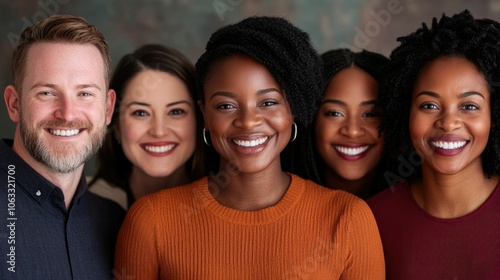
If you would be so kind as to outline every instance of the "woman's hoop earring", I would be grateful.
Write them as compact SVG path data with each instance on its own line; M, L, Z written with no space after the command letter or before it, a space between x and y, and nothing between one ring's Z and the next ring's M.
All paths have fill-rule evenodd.
M298 130L297 127L296 123L294 122L292 127L293 133L293 138L289 141L292 142L296 140Z
M207 131L207 129L203 128L203 133L202 131L203 137L203 139L206 145L208 146L212 146L212 145L208 143L206 135Z

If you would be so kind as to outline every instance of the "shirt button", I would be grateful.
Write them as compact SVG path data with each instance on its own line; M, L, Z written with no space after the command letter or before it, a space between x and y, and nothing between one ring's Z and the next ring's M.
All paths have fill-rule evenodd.
M41 195L41 191L39 190L37 190L36 195L36 196L40 196Z

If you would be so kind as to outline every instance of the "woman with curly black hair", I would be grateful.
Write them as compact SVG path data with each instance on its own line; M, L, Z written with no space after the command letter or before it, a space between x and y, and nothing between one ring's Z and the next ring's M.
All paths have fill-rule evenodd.
M346 49L335 49L327 52L322 55L324 70L323 76L326 87L323 94L321 103L316 114L315 132L311 134L316 148L315 157L315 164L308 164L313 168L317 166L318 171L310 173L317 175L312 179L320 184L331 188L344 190L366 199L379 191L386 185L383 175L384 164L382 163L383 139L378 132L381 119L379 111L376 107L379 86L382 82L384 71L389 59L380 54L364 50L356 53Z
M499 185L500 173L500 85L496 80L500 75L500 24L489 19L474 19L468 10L450 17L444 15L438 22L435 18L430 28L425 25L414 33L399 39L401 43L391 54L391 64L386 85L380 99L385 111L385 121L382 127L390 154L393 158L406 159L406 168L399 167L397 176L409 178L368 200L376 217L383 242L386 262L387 279L500 279L500 189ZM408 162L412 162L415 173L409 174Z
M283 19L272 17L252 17L220 29L211 36L205 51L196 64L200 93L200 105L205 119L204 140L220 155L219 172L182 187L162 191L138 200L129 211L119 235L115 268L119 274L142 279L335 279L385 279L382 248L375 221L369 208L363 200L343 191L327 189L283 170L281 162L281 152L302 132L297 127L307 127L313 120L314 108L303 104L315 104L321 90L321 60L312 46L307 34Z

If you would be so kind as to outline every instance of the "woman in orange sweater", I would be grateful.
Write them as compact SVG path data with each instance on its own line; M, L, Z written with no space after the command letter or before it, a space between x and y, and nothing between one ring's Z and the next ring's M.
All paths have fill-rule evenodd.
M118 238L115 266L116 278L154 279L384 279L385 275L382 247L376 224L370 209L362 200L343 191L327 189L283 170L280 159L289 142L299 141L297 128L305 127L312 122L321 87L321 62L306 33L280 18L264 17L253 17L221 29L213 34L196 66L199 79L200 104L205 120L204 136L207 145L213 146L220 156L218 172L188 185L159 192L139 199L129 211Z

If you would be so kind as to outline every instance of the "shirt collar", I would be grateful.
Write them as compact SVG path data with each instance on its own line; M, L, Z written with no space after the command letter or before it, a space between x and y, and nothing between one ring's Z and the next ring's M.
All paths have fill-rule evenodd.
M60 197L60 199L64 200L62 192L60 189L37 172L30 166L11 149L13 141L4 139L3 141L0 141L0 158L2 159L0 162L0 168L4 169L7 173L11 168L15 171L14 175L16 186L20 186L22 188L35 200L41 204L55 191L57 191L55 195ZM80 199L87 190L87 183L82 173L72 203L78 203Z

